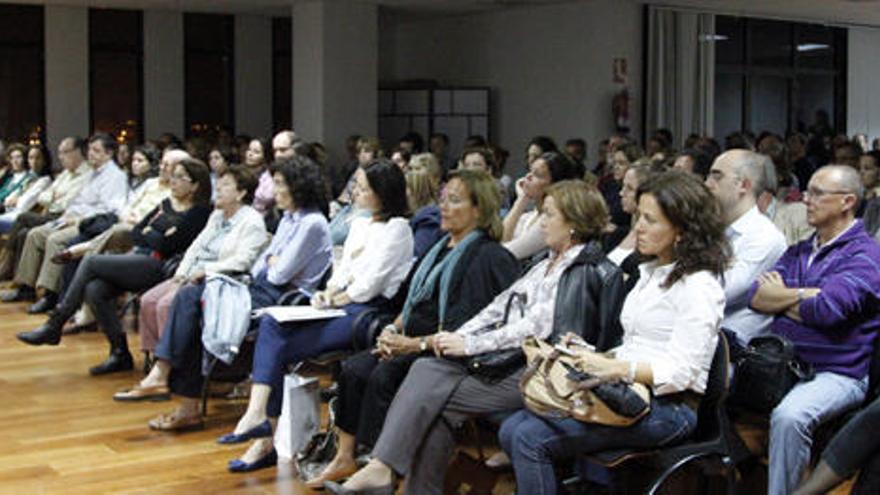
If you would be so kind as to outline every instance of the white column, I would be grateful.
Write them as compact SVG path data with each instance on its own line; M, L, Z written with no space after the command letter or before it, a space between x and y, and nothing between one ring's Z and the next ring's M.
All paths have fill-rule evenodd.
M351 0L332 2L309 1L293 4L293 129L307 140L318 140L326 146L334 160L344 156L344 141L348 135L356 133L369 136L377 136L378 86L378 14L376 4Z
M46 116L46 133L49 146L54 148L63 137L74 135L85 136L90 132L89 125L88 12L88 8L45 5L45 80Z
M164 132L171 132L183 138L184 132L184 40L183 14L178 11L167 11L145 10L143 14L143 50L144 134L145 139L152 139Z
M272 21L270 17L255 15L235 15L234 55L235 67L235 119L236 133L258 136L269 136L272 130Z

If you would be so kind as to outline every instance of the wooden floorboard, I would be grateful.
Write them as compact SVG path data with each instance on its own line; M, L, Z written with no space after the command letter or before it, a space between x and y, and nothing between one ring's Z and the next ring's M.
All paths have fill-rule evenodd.
M287 469L268 469L245 475L228 473L225 464L244 450L241 446L221 446L214 441L216 437L231 430L245 403L218 399L211 402L206 428L197 432L173 434L152 431L147 428L147 420L174 407L170 402L125 404L112 401L114 391L130 386L142 375L137 371L90 378L87 370L106 356L107 346L103 335L96 333L66 336L59 347L31 347L16 341L15 333L38 326L46 318L26 315L23 304L0 304L0 494L136 494L237 493L301 495L309 493ZM138 349L137 335L129 335L130 348Z

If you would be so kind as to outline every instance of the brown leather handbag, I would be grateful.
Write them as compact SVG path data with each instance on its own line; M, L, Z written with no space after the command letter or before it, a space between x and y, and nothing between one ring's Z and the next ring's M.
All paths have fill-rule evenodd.
M631 426L650 411L650 391L642 384L629 384L616 379L601 378L591 374L584 369L583 350L573 346L565 347L567 353L546 342L530 337L521 345L528 364L520 382L520 387L526 407L539 416L558 419L571 418L584 422L621 427Z

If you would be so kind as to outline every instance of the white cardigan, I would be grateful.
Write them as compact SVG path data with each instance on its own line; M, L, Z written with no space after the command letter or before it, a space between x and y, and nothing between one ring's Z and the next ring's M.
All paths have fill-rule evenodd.
M205 273L224 273L247 272L269 240L262 215L250 206L244 205L231 217L232 228L222 241L217 261L205 263L204 269ZM224 219L223 211L215 210L209 218L206 225L187 250L174 276L190 277L192 273L197 256L204 246L216 233Z

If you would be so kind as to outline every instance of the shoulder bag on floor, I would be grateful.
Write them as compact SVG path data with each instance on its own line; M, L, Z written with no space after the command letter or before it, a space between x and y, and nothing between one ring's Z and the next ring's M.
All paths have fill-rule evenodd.
M587 351L575 346L565 347L565 352L547 342L530 337L522 345L528 364L520 382L520 387L526 407L539 416L558 419L571 418L584 422L620 427L630 426L650 411L650 391L642 383L630 384L617 379L602 379L585 371L581 354Z

